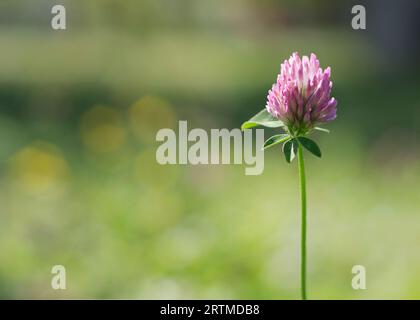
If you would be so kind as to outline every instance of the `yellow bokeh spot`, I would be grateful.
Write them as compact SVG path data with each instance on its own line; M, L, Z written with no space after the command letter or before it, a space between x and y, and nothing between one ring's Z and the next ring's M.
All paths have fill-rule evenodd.
M132 105L129 110L129 117L132 130L136 137L143 143L154 143L157 131L163 128L175 128L176 118L175 112L169 103L157 97L149 96L145 96Z
M18 185L28 191L37 193L49 190L53 188L57 188L66 178L68 174L68 165L58 149L54 145L44 142L38 142L26 147L19 151L10 159L11 173Z
M117 151L125 142L126 135L122 123L121 116L115 109L104 106L95 106L86 112L82 117L81 132L83 142L90 151L97 153L103 153Z

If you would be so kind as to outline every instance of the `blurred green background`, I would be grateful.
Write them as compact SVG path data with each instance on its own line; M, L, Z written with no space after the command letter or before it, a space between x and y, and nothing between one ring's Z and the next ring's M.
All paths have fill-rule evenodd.
M419 33L419 7L416 1L313 1L235 0L231 1L97 0L93 1L1 0L0 7L0 298L121 298L146 299L179 298L298 299L300 222L297 166L285 164L279 148L266 151L264 175L245 177L243 165L159 166L155 159L157 129L177 126L178 120L187 120L189 128L235 128L265 106L267 91L276 79L280 63L296 50L303 54L316 53L323 67L332 66L333 92L339 103L337 120L327 126L332 134L315 134L324 154L322 161L307 155L309 218L308 248L309 252L308 288L311 299L420 299L420 201L419 124L420 120ZM67 11L67 31L55 31L50 27L52 5L64 4ZM351 7L356 4L367 5L367 31L351 29ZM67 267L67 290L51 289L51 266L59 264ZM367 271L367 290L352 290L352 266L363 265ZM274 131L266 130L266 138Z

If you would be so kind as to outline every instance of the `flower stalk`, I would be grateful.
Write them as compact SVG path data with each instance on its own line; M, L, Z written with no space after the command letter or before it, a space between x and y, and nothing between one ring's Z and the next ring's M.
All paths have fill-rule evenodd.
M307 300L306 289L306 249L307 217L307 213L306 190L306 181L305 168L303 154L303 148L300 142L298 145L298 161L299 175L300 185L301 207L301 296L302 300Z

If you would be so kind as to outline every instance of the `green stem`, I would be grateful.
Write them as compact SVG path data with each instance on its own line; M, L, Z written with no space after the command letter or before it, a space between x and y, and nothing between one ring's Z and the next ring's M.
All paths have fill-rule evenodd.
M301 207L301 220L302 218L301 225L301 294L302 300L306 300L307 296L306 295L306 229L307 225L306 198L306 182L304 162L302 146L299 142L298 147L298 162L300 182Z

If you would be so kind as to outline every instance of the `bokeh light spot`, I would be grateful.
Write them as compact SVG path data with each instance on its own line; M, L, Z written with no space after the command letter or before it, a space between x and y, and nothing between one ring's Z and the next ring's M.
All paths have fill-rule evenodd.
M44 142L36 142L31 145L24 148L17 152L10 160L10 168L11 174L17 185L27 191L31 192L38 193L55 189L62 185L68 175L69 171L67 163L57 147L51 144Z
M148 144L155 143L156 132L160 129L165 128L174 128L176 121L176 115L171 105L163 99L152 96L145 96L132 105L129 110L129 117L132 130L136 137L142 142Z
M126 137L125 131L122 124L122 120L120 114L114 108L103 106L95 106L84 114L82 118L81 131L82 139L85 146L91 151L97 153L104 153L117 151L125 143Z

